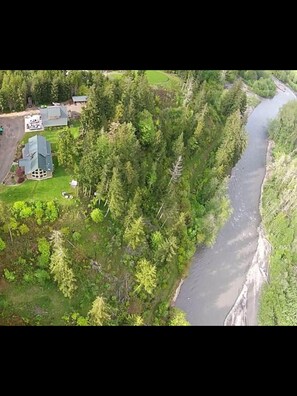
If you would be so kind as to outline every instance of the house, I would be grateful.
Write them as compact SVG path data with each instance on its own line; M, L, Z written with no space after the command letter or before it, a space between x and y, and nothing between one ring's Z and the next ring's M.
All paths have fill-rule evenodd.
M43 125L45 128L48 127L63 126L67 126L68 122L68 114L66 106L61 105L59 106L49 106L44 108L40 108L40 113L42 120Z
M73 105L74 104L76 105L78 103L84 105L85 105L88 99L88 96L72 96Z
M23 158L19 161L19 166L24 168L25 174L28 179L39 180L50 178L52 177L53 169L53 164L51 150L51 145L43 136L39 135L35 135L29 139L22 151Z

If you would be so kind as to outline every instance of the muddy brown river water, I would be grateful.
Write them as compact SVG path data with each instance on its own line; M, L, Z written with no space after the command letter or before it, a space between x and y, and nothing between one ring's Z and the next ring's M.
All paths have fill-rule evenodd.
M259 206L262 182L265 174L266 164L266 154L268 141L267 136L267 129L269 121L275 117L282 106L289 101L294 99L295 95L287 88L278 82L279 89L273 99L264 99L249 116L246 128L248 136L248 145L240 160L232 171L228 187L228 192L233 210L231 217L220 231L213 247L199 249L194 256L188 276L182 285L178 296L175 305L186 312L188 321L193 325L223 325L226 317L236 301L244 285L247 273L253 261L258 245L260 219ZM257 324L255 315L254 323L249 324Z

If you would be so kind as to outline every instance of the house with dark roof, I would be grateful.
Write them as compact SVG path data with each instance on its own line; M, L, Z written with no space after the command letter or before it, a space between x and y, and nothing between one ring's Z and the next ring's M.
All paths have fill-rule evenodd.
M76 105L78 103L82 104L86 104L87 100L88 100L88 96L87 96L81 95L83 96L72 96L73 105L74 104Z
M53 171L53 165L51 149L51 145L43 136L39 135L35 135L29 139L22 151L23 158L19 161L19 166L24 168L25 174L28 179L39 180L47 179L52 177Z
M68 114L66 106L61 105L59 106L49 106L44 108L40 108L40 114L42 119L42 123L45 128L48 127L63 126L67 126L68 122Z

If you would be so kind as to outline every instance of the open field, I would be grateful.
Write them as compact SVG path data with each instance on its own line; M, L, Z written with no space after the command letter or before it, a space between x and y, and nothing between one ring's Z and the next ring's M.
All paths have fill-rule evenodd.
M147 69L146 74L148 81L152 86L168 88L169 89L173 89L177 87L180 83L180 80L178 76L171 74L158 70L148 70ZM108 73L108 76L113 79L119 79L123 77L123 72L113 71Z

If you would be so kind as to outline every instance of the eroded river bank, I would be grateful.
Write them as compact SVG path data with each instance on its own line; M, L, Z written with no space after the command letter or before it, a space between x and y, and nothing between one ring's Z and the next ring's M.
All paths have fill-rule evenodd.
M248 324L252 325L257 324L257 314L256 310L260 286L259 282L251 282L252 278L265 280L265 262L269 253L261 225L261 218L259 208L262 185L266 170L266 157L268 141L267 134L268 123L271 119L275 118L280 108L286 103L295 98L293 92L279 83L280 88L273 99L264 99L249 116L246 128L248 135L248 145L240 160L232 171L228 186L228 192L233 212L224 226L220 231L213 247L200 249L196 253L193 259L189 274L181 286L175 305L186 312L187 318L192 325L199 325Z

